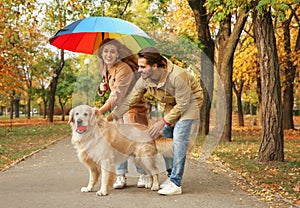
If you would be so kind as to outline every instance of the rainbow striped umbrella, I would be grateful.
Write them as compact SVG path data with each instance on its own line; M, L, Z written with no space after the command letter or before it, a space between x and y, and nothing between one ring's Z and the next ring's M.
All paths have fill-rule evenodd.
M92 54L96 54L98 50L99 46L104 39L108 38L112 38L116 39L125 45L135 53L139 51L139 50L148 46L155 46L155 41L148 36L145 32L138 27L132 23L118 18L106 17L89 17L84 19L78 20L70 24L64 28L58 31L54 36L50 38L50 44L58 48L81 53Z

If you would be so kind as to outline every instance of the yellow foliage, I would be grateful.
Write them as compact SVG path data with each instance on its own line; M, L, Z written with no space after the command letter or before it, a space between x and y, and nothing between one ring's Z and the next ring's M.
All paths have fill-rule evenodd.
M196 38L197 34L196 25L193 12L188 4L187 0L173 0L169 1L169 6L170 12L169 12L167 17L165 18L166 26L164 29L166 31L171 32L175 34L180 36L181 35L186 34L192 37Z

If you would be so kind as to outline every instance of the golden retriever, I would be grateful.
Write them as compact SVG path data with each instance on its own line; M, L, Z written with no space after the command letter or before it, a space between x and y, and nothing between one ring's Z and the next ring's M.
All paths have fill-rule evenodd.
M94 186L97 182L100 175L101 175L101 184L100 189L96 194L99 196L103 196L108 194L108 188L114 183L115 169L115 164L121 163L128 159L128 157L133 156L137 164L147 172L150 177L146 187L152 190L159 190L158 171L157 165L158 161L158 152L165 156L172 157L173 153L172 143L172 139L160 137L154 140L148 135L146 127L138 124L117 124L113 122L108 122L101 117L96 108L93 108L87 105L81 105L72 109L70 112L69 122L72 129L72 143L77 151L77 154L81 162L85 164L89 170L89 181L87 187L82 187L80 192L88 192L92 191Z

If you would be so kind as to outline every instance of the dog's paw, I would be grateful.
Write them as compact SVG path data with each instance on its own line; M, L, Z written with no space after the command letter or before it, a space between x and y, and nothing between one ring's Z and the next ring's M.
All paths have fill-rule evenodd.
M107 193L109 192L100 190L95 194L98 196L105 196L109 194Z
M151 188L152 191L156 191L159 190L159 184L157 183L155 184L154 182Z
M87 192L91 192L92 190L92 188L88 187L82 187L81 190L81 192L86 193Z
M148 182L146 183L145 184L145 188L149 189L152 188L152 183Z

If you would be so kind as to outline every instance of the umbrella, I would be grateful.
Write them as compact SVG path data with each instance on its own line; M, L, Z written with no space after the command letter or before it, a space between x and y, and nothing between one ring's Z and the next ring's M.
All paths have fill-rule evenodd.
M132 23L118 18L106 17L89 17L84 19L78 20L70 24L64 28L58 31L54 36L50 38L50 44L58 48L80 53L93 54L97 53L99 46L104 39L108 38L112 38L116 39L125 45L135 53L139 50L146 47L155 45L154 40L149 37L145 32L138 27Z

